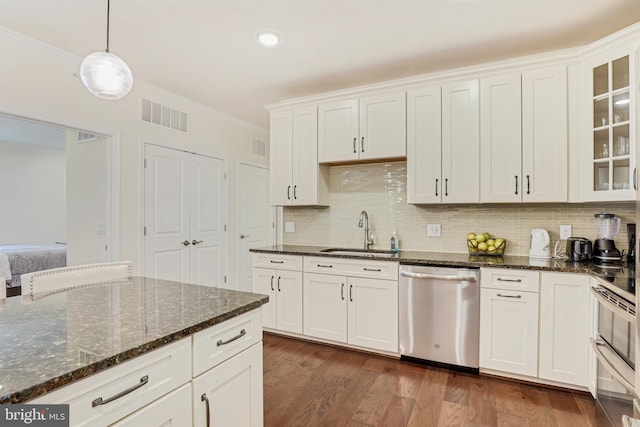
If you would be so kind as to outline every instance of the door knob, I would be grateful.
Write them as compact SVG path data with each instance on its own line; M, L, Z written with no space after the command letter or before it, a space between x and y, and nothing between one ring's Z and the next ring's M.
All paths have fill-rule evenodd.
M242 234L240 236L241 239L245 239L250 237L250 235L246 235Z
M187 246L191 244L188 240L187 240L186 240L181 243L185 246Z
M203 242L203 240L194 240L190 243L192 243L192 245L196 245Z

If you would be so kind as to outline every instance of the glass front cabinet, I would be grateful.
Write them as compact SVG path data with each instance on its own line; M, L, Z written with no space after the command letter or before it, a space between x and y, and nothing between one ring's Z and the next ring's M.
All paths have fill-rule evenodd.
M636 52L619 47L606 50L606 54L586 60L581 72L584 80L582 105L586 112L581 115L584 120L580 139L581 149L585 154L581 167L586 169L583 174L582 197L583 201L636 200L637 179L635 131L636 119L636 90Z

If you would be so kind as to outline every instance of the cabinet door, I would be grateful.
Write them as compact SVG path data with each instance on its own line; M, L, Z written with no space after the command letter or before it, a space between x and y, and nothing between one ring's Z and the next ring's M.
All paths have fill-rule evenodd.
M510 373L532 376L537 377L538 329L538 294L531 292L517 292L482 288L481 292L480 329L480 367Z
M442 198L442 169L441 158L442 154L441 143L441 86L429 86L417 89L409 90L407 94L407 203L440 203Z
M191 384L186 384L176 390L155 401L120 421L112 425L112 427L138 427L143 426L147 427L180 426L192 426L192 415Z
M392 352L398 352L398 285L397 281L348 277L348 343L354 345Z
M512 73L503 75L482 79L480 93L481 104L480 113L480 122L481 136L480 143L482 160L480 170L481 202L521 202L522 194L521 163L522 154L521 123L521 88L520 73Z
M304 335L327 339L339 342L347 342L347 277L312 273L305 273L303 281L303 312L304 320L303 325Z
M292 204L292 181L293 149L293 112L290 110L271 113L270 118L270 199L271 205L288 205Z
M293 205L313 205L325 203L322 197L326 191L327 183L319 176L318 155L318 128L317 105L295 109L293 113L293 139L292 190Z
M354 160L359 159L359 128L358 99L347 100L324 103L318 106L318 162L323 163L336 162Z
M302 272L290 271L278 271L276 284L277 296L277 313L276 317L277 321L277 329L290 332L298 333L302 333Z
M406 109L405 90L395 92L361 97L359 104L359 120L360 136L359 159L372 159L402 157L406 157Z
M542 273L540 291L540 331L539 354L539 378L552 380L579 386L587 386L587 373L589 344L589 278L581 275L562 273Z
M242 426L263 427L263 375L262 342L260 342L223 363L192 380L193 398L193 410L194 426ZM209 409L209 420L207 420L207 405Z
M269 302L262 306L262 312L263 326L266 328L271 328L275 329L277 326L277 303L276 288L277 272L276 270L260 268L253 268L252 272L253 276L253 292L260 294L264 294L269 296Z
M580 131L581 151L583 153L581 169L583 173L581 197L583 201L635 200L637 185L636 154L636 90L631 89L636 87L637 51L634 56L635 43L626 43L611 47L581 62L581 110L583 111Z
M449 84L442 87L442 165L443 193L442 202L447 203L474 203L479 202L479 167L480 163L479 142L479 113L478 80Z
M565 66L556 66L526 71L522 73L522 185L522 200L526 202L566 202L568 198L568 168L567 97L567 70Z

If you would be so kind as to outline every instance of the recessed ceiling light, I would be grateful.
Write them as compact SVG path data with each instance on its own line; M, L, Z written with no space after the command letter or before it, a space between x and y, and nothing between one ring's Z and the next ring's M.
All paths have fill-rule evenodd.
M277 45L280 41L280 37L276 34L272 32L263 32L258 34L258 41L263 45L268 47L272 47Z

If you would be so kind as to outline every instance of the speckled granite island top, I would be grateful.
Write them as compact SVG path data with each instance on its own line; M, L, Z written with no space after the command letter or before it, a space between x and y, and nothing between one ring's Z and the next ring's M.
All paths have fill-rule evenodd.
M576 262L557 260L533 260L525 256L480 256L461 253L448 253L413 251L402 251L390 257L376 257L340 254L325 251L329 249L338 249L324 246L286 245L276 245L266 247L251 249L251 252L273 253L291 255L318 256L386 261L394 261L402 264L453 267L491 267L589 274L615 284L617 288L622 290L624 295L630 299L635 291L635 270L624 264L604 269L595 264L588 262Z
M269 301L265 295L139 277L135 277L130 281L85 287L51 295L32 301L22 301L29 296L8 298L0 307L0 403L20 403L95 373L259 307Z

